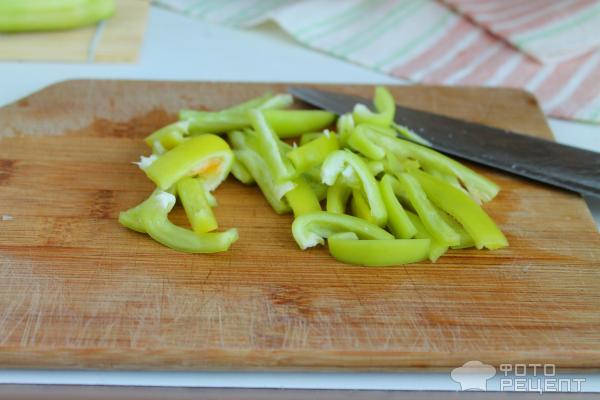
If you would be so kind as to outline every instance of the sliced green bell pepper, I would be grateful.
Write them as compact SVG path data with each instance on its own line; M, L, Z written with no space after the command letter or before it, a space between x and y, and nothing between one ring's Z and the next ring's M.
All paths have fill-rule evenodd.
M435 262L448 250L448 246L443 242L441 242L434 238L427 230L418 216L410 211L406 211L408 217L415 228L416 232L414 237L418 239L430 239L430 246L428 256L431 262Z
M326 201L326 210L331 213L338 214L345 214L348 200L352 192L352 190L349 186L344 184L345 183L338 182L328 187Z
M293 165L297 173L301 173L307 171L316 166L320 166L329 154L339 149L339 145L336 134L327 131L322 136L310 142L290 150L286 155Z
M228 250L232 243L238 239L237 229L230 229L224 232L206 233L197 233L175 225L169 221L168 214L175 204L175 196L170 193L157 190L141 204L121 214L119 220L122 224L139 232L146 233L159 243L178 251L192 253L209 253L222 252ZM135 224L130 223L135 219Z
M180 111L179 116L180 120L188 120L190 124L189 129L190 133L221 133L245 128L250 126L251 122L248 118L248 111L255 109L261 109L284 108L290 106L293 102L293 98L287 94L280 94L276 95L266 94L221 111L198 111L186 109Z
M423 261L428 258L430 243L430 239L399 239L377 240L358 240L351 238L346 238L339 235L333 235L328 240L327 244L331 255L339 261L351 264L373 267L395 266Z
M356 124L366 123L388 128L394 120L396 108L395 100L389 91L385 87L378 86L376 88L373 103L377 112L373 112L367 108L367 106L360 104L355 105L352 115Z
M397 198L394 189L394 185L398 185L398 183L391 175L385 174L379 182L379 188L388 213L388 226L396 238L401 239L409 239L415 236L416 230L406 212Z
M346 146L348 139L355 127L355 123L353 117L351 113L347 113L342 115L339 117L336 125L340 143L344 146Z
M406 173L400 173L397 177L403 193L406 197L412 207L418 214L429 233L437 240L443 242L449 246L459 245L461 236L448 225L435 207L431 203L417 180L412 176Z
M314 140L323 136L325 134L322 132L308 132L310 133L305 133L301 135L299 143L300 147Z
M228 176L233 160L233 154L227 143L217 135L207 134L192 138L163 154L142 159L138 164L146 174L160 189L165 190L174 185L177 181L186 176L201 176L208 191L212 191Z
M193 231L197 233L205 233L218 229L218 224L207 198L206 193L207 193L201 180L197 178L183 177L177 184L177 192Z
M425 139L413 131L406 127L392 122L391 126L403 137L428 147L431 147L432 143Z
M295 217L305 214L317 211L322 211L317 196L304 177L300 176L294 180L296 187L286 193L285 197L293 212Z
M311 247L324 243L324 239L335 233L344 232L354 232L360 239L395 239L392 235L378 226L353 216L340 214L336 214L324 211L320 211L311 213L304 214L295 219L292 225L292 231L294 238L301 249L305 249Z
M168 125L156 131L144 139L145 143L152 149L154 154L160 155L169 150L186 141L189 134L189 121L179 121Z
M319 110L290 110L268 109L264 111L264 115L271 129L282 139L294 137L309 132L319 131L330 127L335 121L336 115L327 111Z
M365 220L371 223L375 223L367 200L360 190L354 188L352 191L351 205L351 209L352 215Z
M360 153L371 160L383 160L386 154L385 149L372 141L365 131L369 129L366 125L358 125L350 134L347 141L347 145L354 150Z
M324 162L321 168L321 176L323 183L330 186L334 184L340 174L344 175L344 170L347 166L352 171L358 180L359 186L366 197L370 208L370 212L376 225L382 226L386 224L387 220L387 213L376 180L369 170L367 164L357 155L349 151L339 150L330 154Z
M475 246L479 249L484 247L492 250L508 246L508 242L506 238L494 222L476 202L469 196L459 189L449 184L443 180L419 171L411 171L411 175L416 178L427 195L435 205L449 214L453 217L460 223L475 242Z
M254 179L250 173L242 163L238 159L234 159L231 170L232 174L237 180L246 185L251 185L255 183Z
M294 171L288 159L285 158L280 146L281 141L269 126L262 111L256 109L248 111L248 117L255 131L257 144L257 151L264 159L275 181L279 182L291 179L294 175Z
M290 211L290 206L281 198L296 186L292 181L287 181L280 183L275 182L263 158L249 147L244 148L234 150L235 157L243 164L259 187L268 202L276 213L281 214L286 213Z
M456 161L427 147L401 139L388 137L380 134L377 139L380 145L392 152L399 158L411 158L416 160L426 169L435 169L444 173L456 176L466 188L471 196L481 201L486 202L495 197L500 188L493 182Z

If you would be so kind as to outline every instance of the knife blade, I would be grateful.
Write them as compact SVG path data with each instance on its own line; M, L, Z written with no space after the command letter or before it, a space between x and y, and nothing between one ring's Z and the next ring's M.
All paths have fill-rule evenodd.
M401 106L396 106L395 122L412 130L430 142L432 148L448 155L455 156L540 182L586 195L600 197L600 153L590 151L527 135ZM335 113L339 115L352 111L355 104L360 103L372 107L372 101L361 97L309 88L292 87L288 91L295 97L309 104Z

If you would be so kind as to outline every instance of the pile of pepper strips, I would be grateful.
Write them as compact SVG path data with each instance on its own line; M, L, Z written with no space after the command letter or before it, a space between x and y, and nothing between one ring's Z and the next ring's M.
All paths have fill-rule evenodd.
M181 110L180 120L153 133L144 140L154 153L136 163L156 185L156 190L141 204L120 214L119 222L128 228L147 234L159 243L179 251L197 253L225 252L238 237L236 228L216 233L218 225L211 208L217 206L212 192L231 172L241 183L258 186L275 213L293 212L292 235L302 250L323 243L325 238L331 255L342 262L371 266L398 265L426 260L435 261L450 248L497 249L508 245L507 239L479 205L495 197L499 190L497 185L465 166L427 147L426 142L407 128L394 124L395 101L387 89L376 87L373 111L358 103L352 112L338 117L326 111L285 109L294 101L288 94L267 94L221 111L212 112ZM174 225L167 218L179 197L193 230ZM282 139L298 138L292 145ZM218 134L226 134L229 144L222 138ZM336 123L336 132L327 130Z

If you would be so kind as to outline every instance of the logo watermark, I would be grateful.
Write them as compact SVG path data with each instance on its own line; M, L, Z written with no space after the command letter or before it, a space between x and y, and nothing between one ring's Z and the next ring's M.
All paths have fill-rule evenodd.
M499 375L499 385L494 390L516 392L536 392L540 393L553 392L583 392L583 384L586 378L562 376L557 375L555 364L501 364L498 369L475 359L451 371L451 379L458 383L463 391L483 391L492 390L490 380Z

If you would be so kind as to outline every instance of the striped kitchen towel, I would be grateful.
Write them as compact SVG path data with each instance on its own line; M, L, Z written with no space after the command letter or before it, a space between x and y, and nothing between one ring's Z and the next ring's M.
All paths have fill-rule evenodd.
M339 1L317 0L154 0L159 4L214 23L249 28L270 18L302 44L388 74L423 83L459 85L506 86L526 89L536 94L543 108L548 114L561 118L600 122L600 50L596 50L600 40L600 2L588 0L487 0L443 0L351 0Z
M443 0L450 6L462 14L467 16L496 35L508 41L514 46L542 62L554 62L567 60L587 52L600 45L600 2L596 0L531 0L527 1L501 0L476 1L472 0Z

